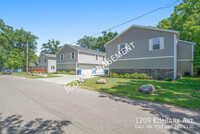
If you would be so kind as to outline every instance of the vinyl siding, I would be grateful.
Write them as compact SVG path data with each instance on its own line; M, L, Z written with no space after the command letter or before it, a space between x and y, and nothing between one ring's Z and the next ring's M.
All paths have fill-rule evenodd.
M60 52L56 54L56 57L57 63L62 63L73 62L77 62L78 61L77 56L78 52L77 54L78 51L71 48L67 46L63 46L65 47L60 51L58 51ZM73 59L71 59L71 53L74 52L75 52L75 58ZM64 60L60 60L60 55L63 54L64 54Z
M193 52L192 54L193 45L183 42L179 41L181 42L178 42L177 55L177 60L178 60L177 62L178 66L177 64L178 73L180 73L184 75L186 71L187 72L190 72L190 75L193 75L193 68L192 70L193 66L192 68L193 60L192 61L193 56Z
M168 56L174 56L174 34L170 33L157 31L144 29L138 28L133 28L127 32L117 39L112 42L110 43L112 44L107 45L107 58L109 58L114 54L118 52L118 44L125 43L129 43L134 42L134 44L135 48L133 49L121 58L122 59L137 58L159 57ZM174 67L174 58L169 58L165 59L155 59L149 60L151 59L145 60L146 59L141 60L131 61L130 60L121 62L122 61L116 61L116 63L111 64L110 67L112 69L126 69L127 67L131 69L137 69L135 68L141 69L143 68L150 69L154 68L159 69L168 68L173 69ZM158 37L164 37L164 49L158 50L154 50L150 51L149 48L149 40L153 38L157 38ZM169 63L164 63L164 61L166 61Z
M73 63L71 64L57 64L57 70L61 70L74 69L75 71L76 66L75 62L73 65Z
M111 69L173 69L173 67L174 61L172 59L174 58L167 58L163 59L153 59L137 60L125 60L119 61L112 63Z
M50 58L48 58L48 73L51 73L56 72L56 59ZM51 66L54 66L54 69L51 69Z
M101 64L103 61L103 56L102 55L98 55L98 60L96 60L96 54L92 54L83 52L79 52L78 57L78 63L85 64ZM105 57L104 57L105 59L107 58Z
M177 59L179 60L188 59L192 59L192 45L187 43L182 42L178 42L178 47L177 52L178 50L177 55Z

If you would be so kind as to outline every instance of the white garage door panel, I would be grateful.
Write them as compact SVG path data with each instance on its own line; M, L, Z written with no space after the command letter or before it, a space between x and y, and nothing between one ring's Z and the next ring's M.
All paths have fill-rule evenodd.
M93 66L85 65L79 65L79 69L83 70L82 71L82 74L89 73L91 74L92 72Z

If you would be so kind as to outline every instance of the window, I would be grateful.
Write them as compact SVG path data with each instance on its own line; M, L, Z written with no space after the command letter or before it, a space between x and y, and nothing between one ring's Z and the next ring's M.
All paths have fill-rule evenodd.
M103 57L103 62L104 60L104 55Z
M164 37L160 37L158 38L154 38L149 40L149 50L155 50L164 49Z
M45 64L46 62L46 57L45 59Z
M41 62L39 58L39 64Z
M64 54L61 54L60 56L60 60L64 60Z
M98 55L96 55L96 60L98 60Z
M71 59L74 59L75 57L75 52L72 52L71 55Z
M153 50L160 49L160 38L156 38L154 39L153 40Z
M122 54L122 50L125 49L125 44L119 44L118 47L118 52L121 52Z
M55 69L55 66L51 66L51 69Z

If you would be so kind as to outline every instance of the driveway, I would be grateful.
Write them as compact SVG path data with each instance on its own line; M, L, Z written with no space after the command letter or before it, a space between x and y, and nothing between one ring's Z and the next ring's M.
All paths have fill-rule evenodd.
M44 81L58 84L65 85L75 80L78 80L80 78L87 78L87 76L85 75L73 75L59 74L53 74L60 77L48 78L41 78L36 80L40 80ZM94 77L98 77L102 75L95 75L90 78Z
M35 134L44 133L54 133L58 134L62 133L67 134L122 134L157 134L164 133L162 134L175 133L200 133L200 112L171 106L162 104L153 103L145 101L127 99L100 93L98 92L77 88L68 93L62 85L47 82L39 80L13 76L4 76L0 75L0 133L6 134L17 133ZM160 119L180 119L181 122L177 123L172 121L163 121ZM185 117L189 123L184 123L182 122ZM183 127L179 129L178 124Z

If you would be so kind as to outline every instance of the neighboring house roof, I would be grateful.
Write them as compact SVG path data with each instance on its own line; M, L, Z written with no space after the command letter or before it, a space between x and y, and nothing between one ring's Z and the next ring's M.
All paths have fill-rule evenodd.
M179 40L179 42L188 43L186 44L196 45L196 43L187 41Z
M63 48L66 46L70 47L78 51L80 51L90 53L96 54L105 55L105 53L103 52L98 51L89 49L87 48L82 47L78 46L68 45L70 44L65 44L56 54Z
M45 56L49 58L56 58L56 55L52 54L42 54Z
M31 63L30 61L29 66L33 66L31 67L36 66L36 64L32 62Z
M156 28L147 26L133 25L127 29L111 40L104 45L105 46L109 45L109 44L124 34L130 30L134 28L149 29L150 30L159 31L171 33L176 34L177 34L179 37L180 33L179 31L171 30Z

